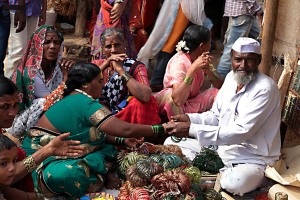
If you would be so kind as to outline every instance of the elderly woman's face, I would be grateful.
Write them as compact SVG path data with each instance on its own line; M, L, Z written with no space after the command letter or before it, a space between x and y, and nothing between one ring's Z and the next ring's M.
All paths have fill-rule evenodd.
M16 94L10 95L4 95L0 97L0 128L7 128L11 127L12 124L14 119L18 112L19 106L19 101L18 92L14 93Z
M48 32L47 34L46 32L46 37L43 46L43 58L48 60L51 61L55 60L59 57L58 56L60 49L61 45L61 41L58 36L55 32Z
M120 40L116 35L117 34L114 34L110 36L107 36L105 42L103 46L103 51L107 59L109 57L113 54L118 54L125 53L125 45L124 41Z

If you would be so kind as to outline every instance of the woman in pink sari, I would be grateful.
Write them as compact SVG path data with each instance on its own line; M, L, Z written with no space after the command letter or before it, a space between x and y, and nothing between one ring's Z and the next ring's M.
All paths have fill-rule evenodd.
M172 57L168 63L164 79L164 89L154 95L158 102L159 106L159 112L162 120L170 120L172 116L185 113L200 113L209 110L213 103L218 91L222 84L222 81L215 71L211 62L212 58L208 52L210 48L210 42L211 35L208 29L199 25L194 25L187 28L182 39L178 44L176 49L178 52ZM211 83L213 87L201 92L201 88L205 79L205 75Z

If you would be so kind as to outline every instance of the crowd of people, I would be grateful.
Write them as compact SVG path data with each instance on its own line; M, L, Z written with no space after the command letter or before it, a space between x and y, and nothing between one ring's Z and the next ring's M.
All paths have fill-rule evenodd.
M210 54L212 41L212 21L206 17L204 9L205 1L163 1L162 5L157 1L101 0L99 13L93 30L91 44L92 62L76 62L62 57L64 36L54 26L44 25L46 0L42 1L38 5L33 2L0 0L0 41L4 41L0 48L0 127L6 135L0 134L0 181L0 199L36 199L63 195L69 199L79 198L87 193L99 192L103 187L110 189L118 189L122 183L115 173L116 155L120 148L135 149L146 141L161 142L178 145L189 160L193 159L203 146L214 145L225 166L220 171L221 175L220 184L224 190L241 196L262 186L265 180L264 171L267 165L272 165L279 159L281 145L279 129L280 123L280 97L276 82L257 70L261 60L259 41L255 40L259 32L258 25L262 16L262 9L257 0L236 2L232 0L225 0L225 15L230 17L226 34L223 54L216 70L213 64L213 58ZM10 46L14 51L8 50L7 64L3 64L8 42L12 44L17 32L27 31L27 36L21 36L23 43L18 47ZM152 79L148 75L149 60L154 54L158 54L158 61ZM147 4L156 9L160 7L159 15L145 15ZM15 137L20 141L20 145L15 144L9 137ZM203 88L204 81L208 81L210 88ZM9 28L10 18L16 26ZM10 55L22 56L15 60ZM21 16L27 15L27 24ZM29 16L34 16L33 26ZM168 136L179 138L176 142ZM11 34L8 41L9 29ZM163 87L151 87L159 85Z

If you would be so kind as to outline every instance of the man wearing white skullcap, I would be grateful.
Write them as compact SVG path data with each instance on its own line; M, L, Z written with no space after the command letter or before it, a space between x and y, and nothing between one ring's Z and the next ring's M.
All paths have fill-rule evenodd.
M199 114L187 114L174 116L172 121L168 123L167 128L169 134L173 134L178 137L191 137L176 144L181 147L183 152L188 158L193 159L202 146L206 146L213 145L218 146L218 152L225 166L220 170L221 176L220 183L222 188L231 193L241 195L250 192L263 185L265 179L264 175L264 171L267 165L272 165L279 159L281 144L279 128L281 120L280 95L277 84L269 77L257 71L261 60L260 49L260 45L256 40L249 38L239 38L232 47L231 56L232 70L227 76L222 86L210 111ZM169 144L171 140L168 138L164 144Z

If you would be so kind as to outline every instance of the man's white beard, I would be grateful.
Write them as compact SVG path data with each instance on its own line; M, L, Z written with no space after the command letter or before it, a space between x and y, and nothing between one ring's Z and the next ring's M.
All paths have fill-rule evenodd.
M238 85L245 85L249 84L252 80L255 80L257 75L257 72L252 72L249 74L245 76L239 76L237 72L234 72L234 78Z

